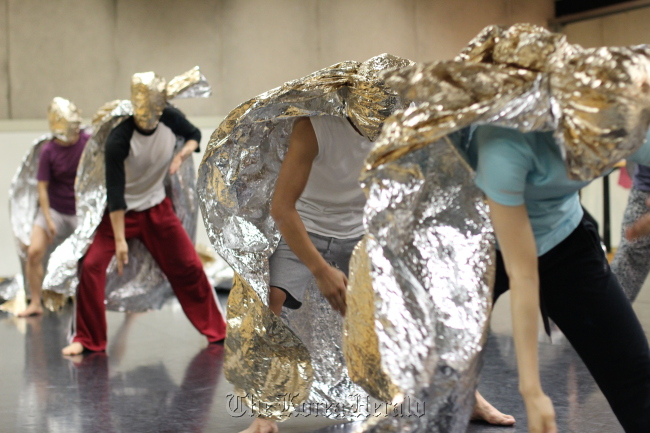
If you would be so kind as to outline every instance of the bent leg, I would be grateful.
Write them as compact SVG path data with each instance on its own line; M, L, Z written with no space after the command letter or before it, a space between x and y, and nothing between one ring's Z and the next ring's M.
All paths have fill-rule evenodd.
M218 304L215 293L206 277L203 266L193 245L172 208L170 200L167 198L160 204L140 214L141 219L139 223L143 242L168 279L187 317L199 332L206 336L211 343L223 340L226 335L226 325Z
M73 345L79 350L79 345L74 345L76 343L91 351L104 351L107 343L107 329L104 298L105 299L106 270L115 252L115 243L112 228L108 214L106 214L96 232L94 240L82 261L76 300L76 333L73 339ZM74 354L68 351L67 355Z
M26 270L28 285L30 290L31 298L30 303L26 310L18 314L19 317L25 317L33 315L40 315L43 311L41 300L42 284L44 273L43 260L48 244L48 235L44 228L34 224L30 244L27 255Z
M557 255L548 271L541 280L541 290L549 315L564 333L586 365L627 433L646 432L650 422L650 350L643 330L628 300L611 272L594 230L580 226L576 230L562 255Z

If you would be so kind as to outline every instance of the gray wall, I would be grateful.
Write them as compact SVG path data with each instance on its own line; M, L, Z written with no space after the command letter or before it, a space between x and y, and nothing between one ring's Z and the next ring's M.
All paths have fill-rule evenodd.
M527 21L545 25L553 10L553 0L95 0L0 0L0 119L32 119L45 117L45 107L53 96L63 96L75 101L87 118L105 101L128 97L129 78L134 72L153 70L169 79L199 64L213 86L214 97L199 101L182 101L178 104L190 115L215 116L223 115L245 100L282 83L343 60L362 60L386 52L419 61L453 57L483 26Z

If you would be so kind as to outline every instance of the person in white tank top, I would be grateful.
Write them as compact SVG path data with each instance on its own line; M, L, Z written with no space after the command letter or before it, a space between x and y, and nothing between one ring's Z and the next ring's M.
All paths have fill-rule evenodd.
M347 263L354 247L363 234L363 209L366 199L358 180L364 162L373 145L353 124L350 119L333 116L300 117L295 121L289 141L288 151L282 164L271 203L271 214L282 236L279 246L269 260L270 272L270 284L269 307L276 315L280 315L283 307L294 309L301 308L303 290L313 275L320 291L334 310L346 315ZM476 404L471 418L497 425L512 425L515 421L512 416L504 415L491 405L476 390ZM278 433L278 427L275 421L257 417L243 433Z

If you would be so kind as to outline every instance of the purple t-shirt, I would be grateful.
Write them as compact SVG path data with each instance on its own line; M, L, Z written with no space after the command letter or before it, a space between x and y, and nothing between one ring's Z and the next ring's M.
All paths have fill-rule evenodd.
M78 165L81 155L90 136L89 134L82 130L79 139L75 144L68 146L63 146L52 140L44 144L40 154L37 181L48 181L48 195L50 207L60 213L68 215L75 215L75 204L74 183Z

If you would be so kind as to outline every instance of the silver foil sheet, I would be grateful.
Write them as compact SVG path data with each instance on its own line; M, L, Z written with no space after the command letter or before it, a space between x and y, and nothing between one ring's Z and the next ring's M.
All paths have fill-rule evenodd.
M393 413L367 419L357 431L382 432L460 433L466 431L472 409L483 347L487 337L494 272L494 235L482 194L474 184L472 171L447 137L424 144L419 133L420 122L427 125L425 113L412 108L389 117L375 147L417 141L418 149L363 173L361 181L368 195L364 218L366 235L355 251L352 261L346 321L345 354L352 377L375 397L392 403ZM424 410L415 412L414 403L422 403Z
M589 180L607 173L617 162L633 153L643 143L650 120L650 50L648 46L585 48L567 43L566 37L529 24L519 24L506 28L491 26L482 31L455 60L420 64L387 73L384 77L389 85L404 96L429 105L429 124L423 129L429 138L436 139L470 124L495 124L527 131L552 130L565 158L569 175L572 179ZM374 152L369 164L374 167L408 152L417 144L384 143L384 148Z
M52 255L49 262L43 286L45 293L49 292L66 296L74 296L78 283L78 264L92 242L95 231L101 221L106 208L106 195L104 157L104 148L109 132L121 122L133 114L133 107L129 100L118 100L103 105L93 119L93 133L86 146L79 165L75 187L78 223L77 229ZM173 295L170 284L143 244L138 239L129 239L129 265L125 267L122 277L118 276L115 258L110 263L107 270L106 293L106 305L108 309L119 311L141 311L160 308L166 299ZM195 239L198 207L197 207L194 163L192 158L186 158L178 172L172 176L168 175L165 181L167 194L172 200L175 211L191 239ZM184 143L179 137L175 151L179 152ZM59 305L45 305L50 308L55 308Z
M199 169L198 192L207 233L217 253L226 260L236 273L228 304L225 374L256 412L268 418L285 419L295 410L311 412L324 406L337 409L329 415L338 418L356 417L359 413L358 402L368 396L348 378L342 351L342 324L312 284L310 291L310 303L297 311L285 314L283 319L276 317L268 308L269 275L268 258L276 248L280 235L269 213L275 183L286 151L294 120L298 117L326 115L349 116L363 134L374 140L385 117L405 104L392 92L387 90L378 75L381 71L410 64L407 60L384 54L362 63L351 61L339 63L264 93L242 104L230 113L213 134Z

